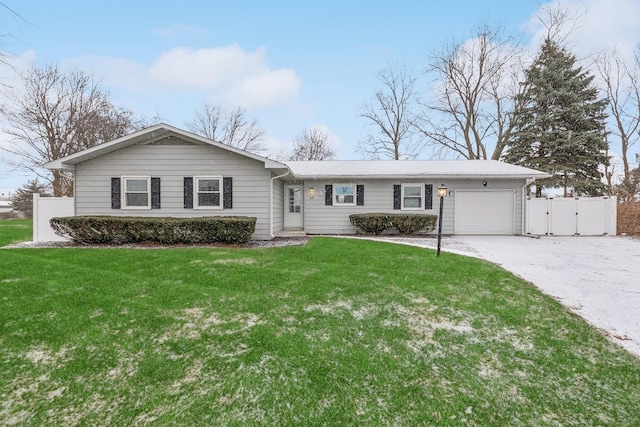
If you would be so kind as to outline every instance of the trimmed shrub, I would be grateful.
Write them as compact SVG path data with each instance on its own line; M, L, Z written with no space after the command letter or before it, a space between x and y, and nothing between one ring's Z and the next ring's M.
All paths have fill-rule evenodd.
M395 227L401 234L413 234L421 231L430 232L435 230L437 222L438 216L429 214L394 214L369 213L365 214L353 214L349 216L351 224L360 228L363 232L378 235Z
M145 242L153 242L165 244L203 243L246 243L255 231L256 217L237 217L225 216L190 218L158 217L83 216L73 217L57 217L50 220L51 226L55 233L79 243L92 244L123 244Z
M438 216L430 214L395 214L391 216L392 225L402 234L413 234L421 231L430 232L436 229Z
M389 214L371 213L365 214L353 214L349 216L350 223L359 228L366 233L378 235L388 229L392 228L392 222Z

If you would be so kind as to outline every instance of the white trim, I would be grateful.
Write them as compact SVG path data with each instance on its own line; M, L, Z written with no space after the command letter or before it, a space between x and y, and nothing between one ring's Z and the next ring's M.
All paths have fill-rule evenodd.
M127 176L121 176L121 210L142 210L151 209L151 176L135 176L129 175ZM145 180L146 182L147 188L146 192L147 196L147 206L128 206L126 197L128 193L133 194L143 194L143 191L127 191L127 187L126 184L128 180Z
M331 185L333 185L332 200L332 206L356 206L357 191L357 187L355 183L335 183ZM337 202L338 196L336 191L337 187L352 187L352 192L353 202Z
M205 209L210 210L218 210L223 209L224 205L223 178L222 176L193 176L193 208L201 210ZM199 180L218 180L219 184L219 206L208 206L210 205L200 206L199 201L198 195L200 192L198 184ZM201 192L204 193L210 193L214 194L216 192Z
M405 210L416 211L423 210L425 209L424 202L424 196L425 198L424 189L424 183L402 183L401 186L401 210ZM415 198L419 198L420 205L417 207L405 207L405 197ZM405 187L416 187L420 189L420 196L405 196Z
M270 181L269 190L269 235L272 239L275 237L273 229L274 229L273 224L273 196L274 198L273 189L274 181L285 176L289 175L289 170L287 169L283 174L271 177ZM283 218L283 226L284 224L284 216ZM283 191L284 193L284 188Z

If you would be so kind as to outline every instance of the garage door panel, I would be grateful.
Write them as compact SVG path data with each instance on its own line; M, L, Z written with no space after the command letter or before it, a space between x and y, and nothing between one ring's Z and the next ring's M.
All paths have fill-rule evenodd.
M455 200L454 229L456 234L483 235L513 235L515 193L513 190L483 191L457 190L455 194Z

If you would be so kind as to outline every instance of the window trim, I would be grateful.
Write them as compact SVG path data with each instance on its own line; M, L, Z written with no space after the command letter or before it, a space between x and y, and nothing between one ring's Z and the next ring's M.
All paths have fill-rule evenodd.
M401 210L424 210L425 208L423 204L424 202L424 183L402 183L401 186ZM419 207L405 207L405 199L407 196L405 196L405 188L409 187L414 188L420 188L420 196L409 196L407 197L413 198L417 198L420 202Z
M152 196L151 187L151 176L136 176L132 175L130 176L121 176L121 209L126 210L151 210L151 200ZM140 191L135 192L133 191L127 191L127 180L146 180L147 186L147 206L129 206L127 203L127 194L144 194Z
M356 206L357 200L357 187L355 183L332 183L333 188L332 201L332 206ZM338 202L337 199L338 195L336 191L338 187L352 187L352 193L353 201L349 203L343 202Z
M219 175L217 176L207 175L205 176L193 176L193 209L224 210L224 187L223 176ZM200 194L199 187L199 180L206 180L204 179L213 180L218 180L219 184L219 206L199 206L199 200L198 195ZM213 192L203 192L202 193L215 193Z

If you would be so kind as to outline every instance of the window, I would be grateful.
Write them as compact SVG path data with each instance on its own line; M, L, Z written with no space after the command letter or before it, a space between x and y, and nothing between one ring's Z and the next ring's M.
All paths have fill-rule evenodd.
M356 188L355 184L334 184L333 187L334 194L333 197L333 205L356 205Z
M414 210L423 209L422 203L423 195L423 184L402 184L402 209L409 210Z
M122 205L124 209L151 209L150 184L150 177L122 177L123 187Z
M297 188L289 187L288 201L289 213L301 213L302 196L302 192L301 188Z
M194 206L195 208L214 209L222 209L222 176L209 176L207 177L195 177Z

